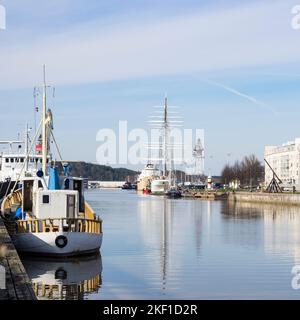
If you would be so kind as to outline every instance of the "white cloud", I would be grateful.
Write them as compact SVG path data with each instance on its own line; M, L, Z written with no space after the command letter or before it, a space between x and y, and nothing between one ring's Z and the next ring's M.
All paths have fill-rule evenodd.
M289 1L268 2L263 4L259 3L241 7L208 12L196 12L192 14L151 22L147 20L143 22L141 18L132 22L123 22L104 25L102 21L95 21L41 40L21 42L16 39L16 44L11 45L0 44L0 88L32 87L40 77L42 66L45 62L48 66L49 78L56 84L67 84L84 83L158 75L173 74L191 72L202 72L232 68L255 67L277 64L298 62L300 58L300 33L290 28L291 17Z

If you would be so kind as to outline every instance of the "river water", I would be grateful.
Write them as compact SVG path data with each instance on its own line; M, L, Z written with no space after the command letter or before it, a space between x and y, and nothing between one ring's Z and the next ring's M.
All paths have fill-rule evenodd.
M300 290L293 289L292 280L295 276L292 272L293 267L300 264L300 208L292 207L240 203L236 204L224 201L208 201L189 199L179 199L171 200L161 197L138 194L134 191L94 189L87 192L86 197L88 201L103 220L104 234L100 257L60 262L24 258L23 262L40 299L300 299Z

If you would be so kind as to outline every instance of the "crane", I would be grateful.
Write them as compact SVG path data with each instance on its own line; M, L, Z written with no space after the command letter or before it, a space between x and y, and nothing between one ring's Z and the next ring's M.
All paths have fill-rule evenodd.
M266 159L264 159L265 162L268 166L272 172L273 173L273 177L268 186L266 190L270 193L282 193L282 189L279 184L283 183L282 182L282 181L278 176Z

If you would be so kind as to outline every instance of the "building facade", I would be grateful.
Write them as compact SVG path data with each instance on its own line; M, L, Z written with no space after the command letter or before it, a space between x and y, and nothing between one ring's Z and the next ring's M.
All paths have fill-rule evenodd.
M295 140L278 146L266 146L265 149L264 156L277 175L282 181L283 187L291 187L295 186L296 190L300 190L300 138L296 138ZM271 170L268 165L265 165L265 184L268 185L273 178L273 174Z

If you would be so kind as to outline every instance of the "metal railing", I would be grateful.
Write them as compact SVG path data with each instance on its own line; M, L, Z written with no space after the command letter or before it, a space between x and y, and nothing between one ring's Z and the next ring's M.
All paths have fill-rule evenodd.
M58 218L56 219L40 219L22 220L16 221L18 233L34 233L57 232L78 232L87 233L102 234L102 221L100 218L96 219L74 218Z

